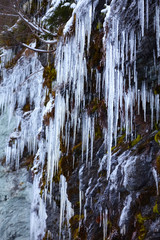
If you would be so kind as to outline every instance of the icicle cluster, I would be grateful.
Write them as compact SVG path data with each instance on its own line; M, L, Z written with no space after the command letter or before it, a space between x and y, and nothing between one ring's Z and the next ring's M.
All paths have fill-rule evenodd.
M136 32L133 27L130 31L128 29L121 27L119 20L120 16L119 11L125 11L126 0L123 4L123 8L120 3L117 7L116 5L116 1L112 1L108 8L104 24L104 29L111 29L106 37L104 37L104 44L106 48L106 67L104 75L105 91L105 99L108 110L107 118L108 126L106 130L108 155L108 164L107 168L108 176L109 177L111 169L111 148L114 142L116 146L118 123L120 120L120 128L126 128L126 140L128 139L128 135L131 134L131 141L133 138L133 109L138 100L138 112L140 115L140 101L142 103L144 114L144 121L146 121L146 103L149 102L151 111L151 128L153 128L154 116L154 108L156 111L156 122L159 122L159 95L155 96L152 91L147 89L144 81L142 84L142 90L138 89L137 82L137 71L136 67L137 53L137 47L140 41L145 34L145 30L148 29L149 19L149 15L148 0L144 5L144 0L138 0L138 16L140 20L141 34ZM157 51L159 53L159 6L156 6L156 21ZM115 10L115 6L118 8ZM125 112L122 110L125 109Z
M6 160L7 164L14 163L16 160L16 168L19 168L19 160L23 155L25 145L29 153L35 154L37 150L37 136L38 130L41 126L42 122L41 105L42 100L43 102L43 91L42 87L43 79L43 69L40 63L37 59L37 54L32 54L27 57L24 53L17 63L13 68L8 70L4 68L2 72L3 78L3 83L1 84L0 93L1 94L0 103L1 111L4 112L8 108L9 116L9 124L14 114L17 119L17 130L12 134L11 134L8 146L6 148ZM21 110L26 106L24 105L29 105L30 111L25 113ZM18 130L20 127L21 131Z

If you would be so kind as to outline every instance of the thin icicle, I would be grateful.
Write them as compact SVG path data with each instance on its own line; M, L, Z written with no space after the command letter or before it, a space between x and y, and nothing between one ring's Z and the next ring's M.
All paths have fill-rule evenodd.
M159 196L159 190L158 181L158 177L157 172L155 168L152 168L152 171L153 175L156 185L157 192L157 196Z
M69 227L70 225L69 220L74 214L74 212L71 205L70 201L68 200L67 189L67 183L65 178L62 174L60 177L60 195L61 193L60 202L60 215L59 232L59 239L61 239L62 227L62 223L63 225L65 218L67 221L67 225L69 231ZM69 236L71 237L70 233ZM71 239L70 237L69 239Z
M146 104L147 98L146 94L147 96L146 89L145 82L143 82L142 87L141 93L142 103L144 114L144 120L146 123Z
M156 36L157 50L157 57L159 57L160 55L160 13L159 6L156 6Z
M107 231L108 217L108 211L106 208L103 214L103 240L105 240L107 236Z
M149 23L149 2L148 1L150 0L146 0L146 27L148 31Z

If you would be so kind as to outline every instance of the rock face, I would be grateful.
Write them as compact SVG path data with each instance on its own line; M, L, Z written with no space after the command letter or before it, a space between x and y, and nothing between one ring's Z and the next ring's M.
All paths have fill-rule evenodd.
M7 163L11 165L13 170L20 168L19 172L8 172L1 166L2 192L2 212L3 222L0 232L5 239L27 239L29 228L29 213L24 206L28 209L31 205L31 240L59 239L104 240L108 239L113 240L151 240L160 238L160 200L159 193L160 171L160 64L160 10L159 1L145 0L114 0L110 1L98 0L80 0L78 1L52 1L52 9L49 4L43 20L45 26L58 33L56 51L53 56L38 55L26 50L13 68L8 71L2 65L3 75L3 80L0 88L1 92L7 91L8 100L3 93L2 110L8 104L10 108L11 115L17 117L18 123L14 132L10 137L7 147ZM33 181L33 200L31 204L29 200L31 185L27 182L28 174L24 166L32 171ZM18 219L14 214L17 208L16 201L19 205ZM17 221L18 229L13 226L13 221ZM6 230L5 225L9 217L7 225L11 227ZM59 24L55 23L55 19L59 19ZM26 231L22 232L24 224ZM8 187L7 181L12 182Z

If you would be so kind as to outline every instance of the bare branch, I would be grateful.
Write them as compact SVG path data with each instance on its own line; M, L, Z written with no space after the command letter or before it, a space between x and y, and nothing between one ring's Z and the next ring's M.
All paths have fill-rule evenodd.
M24 22L31 27L36 31L42 33L40 34L45 33L46 33L54 37L57 37L57 34L54 34L50 32L51 31L44 29L42 26L42 28L37 25L33 23L26 17L24 17L24 16L19 10L18 12L15 8L15 11Z
M11 2L7 5L3 4L0 3L0 7L4 8L3 9L3 12L0 12L0 15L4 16L19 17L19 18L17 21L17 23L21 20L27 25L35 36L36 37L43 43L53 45L57 43L57 41L56 39L52 40L48 40L42 39L41 34L47 34L55 38L57 37L57 34L54 34L48 30L44 28L39 26L35 23L30 20L20 9L20 7L19 0L8 0ZM46 50L36 49L31 47L24 43L19 42L22 46L26 47L36 52L43 53L51 53L55 51L56 50ZM16 41L17 41L15 38L13 39Z
M12 14L4 13L0 13L1 16L8 16L15 17L19 17L19 15Z
M20 43L21 45L35 52L42 53L51 53L55 52L55 49L51 50L47 51L49 50L44 50L31 47L26 44L22 43Z

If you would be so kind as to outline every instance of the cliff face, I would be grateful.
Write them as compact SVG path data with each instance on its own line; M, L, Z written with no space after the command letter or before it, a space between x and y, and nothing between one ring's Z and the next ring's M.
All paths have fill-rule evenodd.
M13 66L9 63L4 65L5 56L9 56L9 50L3 50L1 69L2 82L0 88L2 117L9 108L9 121L17 120L15 131L11 134L6 149L6 163L12 170L26 167L32 172L33 184L33 197L31 206L30 239L96 239L128 239L160 239L160 200L159 195L160 149L159 100L160 86L160 10L159 2L150 0L100 1L81 0L77 1L52 1L52 4L36 1L36 7L40 6L43 24L47 26L51 32L58 32L56 50L53 54L39 55L29 50L25 50L20 56L19 60ZM36 47L43 47L38 40ZM45 8L42 12L41 3ZM35 47L33 42L30 47ZM33 6L31 11L35 12Z

